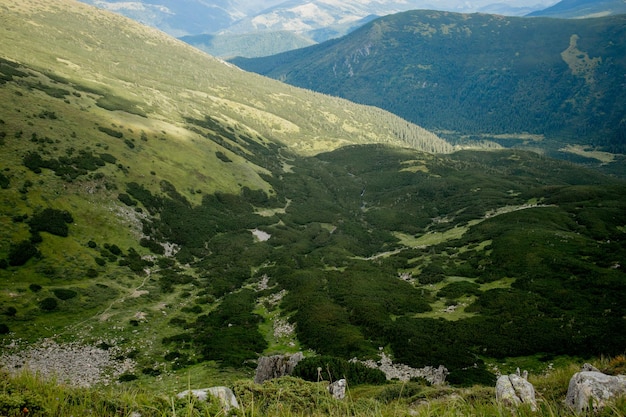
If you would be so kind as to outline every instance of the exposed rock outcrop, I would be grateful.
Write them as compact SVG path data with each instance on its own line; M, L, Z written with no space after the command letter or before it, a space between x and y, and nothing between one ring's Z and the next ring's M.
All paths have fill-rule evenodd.
M191 390L187 390L176 395L179 398L185 398L191 395L202 401L207 401L209 394L219 400L224 411L228 412L232 409L239 409L239 404L233 392L230 388L222 386L208 388Z
M518 407L522 405L529 405L532 411L537 411L537 406L534 387L531 383L527 381L527 373L525 372L521 375L518 368L517 374L504 375L500 376L496 383L496 400L509 407Z
M598 410L606 406L607 402L617 397L626 395L626 375L610 376L602 373L597 370L584 370L589 368L582 367L583 371L574 374L570 380L565 402L570 407L576 412L580 413L588 409L591 404L594 410Z
M254 380L255 383L261 383L268 380L285 376L291 375L295 367L304 357L301 351L292 355L277 355L259 358Z
M25 370L48 379L53 379L73 386L88 387L99 384L107 385L117 380L122 374L134 372L136 363L132 360L124 357L124 352L118 348L102 342L106 349L77 343L59 344L51 340L45 340L40 343L25 347L15 344L2 346L0 354L0 368L4 368L8 371L13 373Z
M424 378L433 385L443 385L449 372L444 366L435 367L429 366L422 368L413 368L407 365L401 364L394 364L391 359L383 352L381 352L381 359L377 362L373 360L361 361L354 359L350 360L354 362L359 362L370 368L377 369L383 372L388 380L397 379L401 381L408 381L412 378Z
M347 382L345 379L340 379L328 385L328 390L331 395L336 399L344 399L346 394Z

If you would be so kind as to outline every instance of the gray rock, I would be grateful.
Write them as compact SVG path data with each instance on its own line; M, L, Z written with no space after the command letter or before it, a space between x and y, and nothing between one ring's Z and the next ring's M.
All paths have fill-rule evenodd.
M394 364L391 358L381 350L381 359L377 362L373 360L360 361L355 358L349 360L354 363L360 363L372 369L378 369L383 372L388 380L397 379L401 381L408 381L412 378L424 378L433 385L444 385L446 378L449 373L447 369L442 365L436 368L431 366L427 366L423 368L413 368L404 364Z
M595 411L605 407L607 402L617 397L626 395L626 376L622 375L615 376L611 376L595 371L583 371L573 375L569 383L568 391L566 397L566 405L572 408L575 412L580 413L584 411L591 405Z
M586 372L584 371L597 372L601 372L599 369L588 363L585 363L582 367L581 371Z
M329 383L328 389L329 393L336 399L344 399L346 394L347 382L344 378L334 382L330 384Z
M259 358L254 380L255 383L262 383L264 381L291 375L295 367L304 357L301 351L292 355L277 355Z
M524 373L524 377L520 375L518 370L518 374L504 375L499 377L496 383L496 399L503 404L512 407L518 407L523 404L529 405L531 410L536 411L537 407L534 386L526 380L527 372Z
M191 395L201 401L207 401L209 394L219 400L223 409L227 412L233 409L239 409L239 404L232 390L227 387L219 386L208 388L191 390L187 390L178 394L177 393L177 398L185 398Z

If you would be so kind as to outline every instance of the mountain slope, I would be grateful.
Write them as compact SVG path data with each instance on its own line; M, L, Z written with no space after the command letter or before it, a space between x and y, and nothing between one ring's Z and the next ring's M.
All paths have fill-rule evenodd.
M555 355L615 355L626 347L626 288L624 284L626 183L577 166L519 150L469 151L435 154L406 146L418 128L380 111L307 92L240 71L161 34L114 15L69 1L28 0L18 3L1 0L4 25L0 30L0 164L0 365L15 371L12 354L20 349L25 357L58 348L60 361L77 351L108 351L109 369L88 365L96 381L137 381L162 392L180 392L193 382L216 385L251 376L251 368L259 355L303 351L341 358L377 358L381 345L394 360L414 367L446 365L453 383L493 383L492 366L515 370L515 357L539 354L524 360L543 371ZM443 142L431 137L430 146L450 150ZM53 368L57 359L37 362Z
M539 16L565 18L585 18L600 17L618 14L622 14L626 13L626 3L622 0L563 0L556 4L543 10L539 10L529 13L528 16Z
M343 38L300 50L258 59L236 59L232 61L239 66L292 84L384 108L410 120L453 137L484 136L494 140L512 135L524 141L524 131L538 139L531 146L544 149L553 140L553 151L571 143L599 146L611 152L624 152L626 141L626 87L621 80L626 67L625 16L580 20L549 20L537 18L519 18L477 14L470 15L428 11L412 11L379 19Z
M7 42L3 46L4 55L40 68L64 64L58 75L71 79L78 77L85 79L89 86L100 91L111 90L120 95L119 99L134 103L143 112L155 118L179 123L190 117L202 117L208 112L221 120L244 125L258 133L286 143L295 150L314 152L341 145L363 141L406 143L435 140L446 151L451 148L430 133L392 116L388 123L379 123L379 119L390 117L376 108L353 107L347 102L292 88L261 77L252 76L155 31L134 24L130 21L112 14L97 14L95 9L77 6L72 18L87 19L94 24L89 33L61 14L66 6L62 3L56 7L52 5L45 9L50 13L43 17L48 24L63 22L66 26L66 33L51 34L31 24L23 29L31 29L30 45L25 45L19 33L6 29L1 33ZM20 27L23 19L28 21L30 13L27 8L16 6L9 8L16 13L8 18L7 27ZM310 110L320 106L333 114L322 124L310 117ZM120 28L120 33L111 33L106 24L113 24ZM115 55L103 47L107 44L116 45Z

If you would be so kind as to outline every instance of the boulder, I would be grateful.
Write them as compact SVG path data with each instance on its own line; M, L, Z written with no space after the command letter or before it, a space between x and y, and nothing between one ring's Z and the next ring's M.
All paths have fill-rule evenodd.
M208 401L208 394L219 400L225 412L227 412L233 409L239 409L239 404L232 390L227 387L219 386L203 389L187 390L178 394L177 393L177 398L185 398L191 395L201 401Z
M617 397L626 395L626 375L610 376L602 373L597 371L582 371L575 374L570 380L566 398L566 405L572 408L575 412L580 413L586 410L591 406L596 411L604 407L607 402Z
M254 380L255 383L261 383L268 380L285 376L289 376L292 374L295 367L304 357L301 351L292 355L277 355L259 358Z
M345 379L341 379L329 384L328 389L329 393L336 399L344 399L346 394L347 382Z
M534 386L526 380L527 374L525 371L522 377L518 371L516 374L506 375L500 376L496 383L496 400L510 407L518 407L522 405L529 405L532 411L536 411L537 409Z

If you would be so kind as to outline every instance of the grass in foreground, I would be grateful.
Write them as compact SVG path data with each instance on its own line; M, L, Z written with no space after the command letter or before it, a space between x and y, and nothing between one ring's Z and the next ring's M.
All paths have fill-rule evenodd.
M126 416L130 417L195 416L308 416L437 416L575 416L563 403L569 378L578 369L572 365L532 379L538 394L539 411L533 413L529 408L509 409L495 402L494 388L476 386L471 388L431 387L411 382L407 383L393 382L383 386L361 386L349 390L344 400L336 400L330 397L326 389L326 383L307 382L296 378L287 377L259 384L247 380L234 383L232 387L240 404L240 410L224 411L216 398L206 403L191 398L179 399L172 395L165 395L134 387L118 385L89 388L78 388L46 380L26 372L12 376L5 373L0 375L0 415L9 417L20 416ZM595 415L602 416L623 416L626 412L626 398L622 398Z

